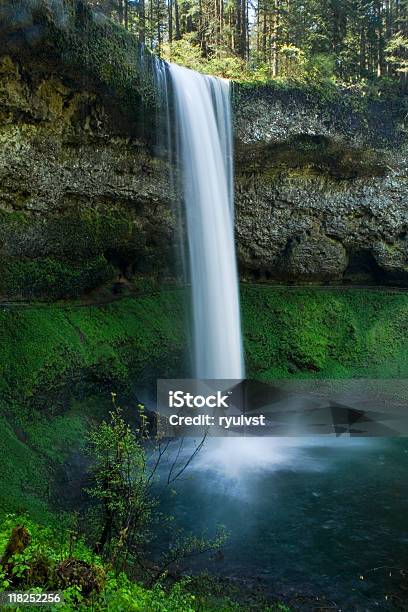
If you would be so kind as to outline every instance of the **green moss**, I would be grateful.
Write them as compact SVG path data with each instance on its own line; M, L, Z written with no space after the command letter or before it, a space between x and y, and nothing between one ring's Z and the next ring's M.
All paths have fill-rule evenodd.
M53 300L62 298L79 296L86 291L99 286L114 276L114 269L106 260L104 256L100 256L92 260L86 260L79 266L48 258L33 260L24 258L20 259L8 258L2 261L0 266L1 272L0 290L3 294L31 299L46 296Z
M0 510L28 510L38 518L46 505L55 497L54 481L65 460L72 454L80 452L90 420L103 418L110 404L110 393L115 390L132 399L131 388L154 386L157 377L178 376L183 368L183 301L178 291L136 298L125 299L103 306L61 308L57 306L26 306L0 309L0 416L0 503Z
M45 501L48 496L50 473L49 467L44 459L36 454L26 443L18 439L16 434L4 417L0 415L0 481L1 485L0 504L0 513L11 511L24 511L28 509L34 517L39 518L45 511ZM50 513L46 513L47 519Z
M23 297L27 299L42 298L50 300L78 296L89 290L102 285L116 276L119 270L131 268L135 271L142 267L148 272L159 267L158 259L167 255L158 255L147 242L138 225L126 209L119 206L102 206L97 209L74 210L65 214L38 218L27 213L0 211L0 240L4 254L0 260L0 292L9 299Z
M242 286L243 325L245 333L245 350L249 376L266 380L293 377L343 378L354 377L381 378L408 377L408 355L406 348L408 333L408 294L373 290L288 289L263 286Z
M171 368L168 362L180 356L184 346L183 293L175 290L136 298L127 298L102 306L82 306L72 307L48 306L4 308L0 311L0 373L0 392L2 396L22 401L45 390L60 389L63 384L93 379L95 384L123 384L134 375L141 381L148 381L152 366L164 375L171 369L176 373L180 361ZM369 372L373 375L398 375L406 370L408 359L404 348L408 331L408 294L371 290L290 289L242 285L243 324L245 333L247 361L252 377L265 372L289 373L293 367L306 373L319 372L329 375L333 366L338 374L343 368L344 374Z
M186 375L183 359L185 349L184 314L184 293L176 289L135 298L128 297L102 306L39 306L3 307L0 311L0 397L26 405L47 398L56 398L67 390L73 394L77 388L81 394L102 388L108 391L129 388L131 380L137 385L152 384L157 376ZM408 372L408 355L405 349L408 332L408 294L374 290L287 289L262 286L243 285L241 294L246 356L249 373L252 377L270 377L297 374L308 376L354 376L391 377L402 376Z
M0 513L14 511L28 511L32 517L43 522L54 522L55 516L51 510L53 498L59 497L59 492L55 490L55 478L68 458L82 450L88 425L89 414L83 411L85 406L75 404L67 411L52 418L45 412L36 414L34 418L23 419L19 426L10 421L4 416L0 416ZM1 413L8 414L7 405L0 406ZM66 485L58 483L62 488Z
M183 345L183 301L177 291L142 297L138 299L126 298L100 307L90 306L67 307L51 306L35 306L16 308L4 308L0 310L0 396L26 403L28 398L61 392L66 385L71 389L85 385L109 387L112 391L114 386L122 387L132 380L136 383L148 382L151 374L156 373L165 376L181 367L180 358Z
M130 244L136 241L134 222L130 217L129 212L116 207L112 207L102 211L92 210L84 210L75 214L66 214L48 219L46 223L46 229L49 246L62 257L76 261L84 257L89 258L99 256L105 251L116 248L126 248L130 251Z

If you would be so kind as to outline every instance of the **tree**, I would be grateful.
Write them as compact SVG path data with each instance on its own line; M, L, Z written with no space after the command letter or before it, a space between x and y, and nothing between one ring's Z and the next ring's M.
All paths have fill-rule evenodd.
M390 65L393 67L396 72L405 77L408 73L408 37L403 36L402 32L395 33L388 43L385 49L385 56Z

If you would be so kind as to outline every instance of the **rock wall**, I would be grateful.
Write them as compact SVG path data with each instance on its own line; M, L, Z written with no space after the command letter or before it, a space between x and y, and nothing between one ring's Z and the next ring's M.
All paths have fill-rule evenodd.
M319 92L291 91L265 88L257 91L241 89L235 96L235 132L237 141L236 178L236 201L238 246L242 275L249 278L285 282L346 282L408 285L408 115L407 100L401 97L365 99L351 92L338 92L325 101Z
M172 235L174 224L167 168L156 154L154 129L157 107L150 58L144 57L134 38L101 16L92 13L83 1L64 0L51 4L45 0L18 0L0 5L0 294L3 298L18 299L75 297L105 284L138 276L161 279L174 274Z
M8 56L0 58L0 292L3 296L30 298L46 296L54 298L79 295L119 276L150 275L162 277L172 273L173 250L171 240L173 217L170 192L166 169L158 157L153 157L144 141L114 133L110 128L110 119L100 97L91 90L76 87L57 75L48 72L33 74Z
M172 194L166 164L157 154L158 135L154 130L157 105L151 75L131 35L91 13L81 0L59 2L52 12L45 0L4 2L0 8L0 294L3 299L61 298L79 296L88 291L124 278L146 277L161 280L175 276L174 215L171 204ZM397 96L372 96L366 99L359 93L289 87L246 88L238 85L234 90L236 153L236 236L242 278L275 282L408 284L407 101Z

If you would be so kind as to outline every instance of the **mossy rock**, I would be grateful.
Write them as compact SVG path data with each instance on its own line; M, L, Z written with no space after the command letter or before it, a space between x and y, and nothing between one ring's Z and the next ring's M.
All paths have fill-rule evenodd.
M106 282L114 277L114 269L103 256L90 260L85 260L81 266L70 265L64 262L48 258L34 260L26 259L11 259L3 260L0 264L0 292L4 295L31 300L45 296L49 299L54 300L70 297L76 297Z
M81 296L85 293L115 280L120 274L131 277L135 274L157 275L156 270L161 268L163 272L172 260L171 243L156 251L149 242L148 229L126 209L112 205L113 207L91 208L75 212L71 211L58 215L54 214L34 217L27 212L16 212L0 211L0 294L5 299L45 299L50 301Z
M242 306L248 376L265 380L293 377L308 378L408 378L408 355L406 348L408 333L408 293L373 289L297 289L243 285L242 290Z
M65 78L86 84L87 88L101 94L114 120L116 131L127 131L132 124L132 132L148 135L155 119L156 95L151 67L152 59L148 50L143 53L134 36L102 15L94 13L84 0L63 0L57 3L50 3L45 0L40 0L34 3L29 0L10 1L6 0L0 8L0 52L22 61L29 59L31 65L52 73L58 65L58 73L65 73Z

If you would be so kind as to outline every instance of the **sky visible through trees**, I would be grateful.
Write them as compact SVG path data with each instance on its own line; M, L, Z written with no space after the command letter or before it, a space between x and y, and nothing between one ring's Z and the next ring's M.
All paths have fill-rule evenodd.
M378 78L388 78L408 83L408 0L88 0L92 6L108 15L136 34L140 41L162 56L199 69L209 63L211 71L233 77L243 72L255 74L264 79L280 77L297 78L308 76L319 78L334 78L347 83Z

